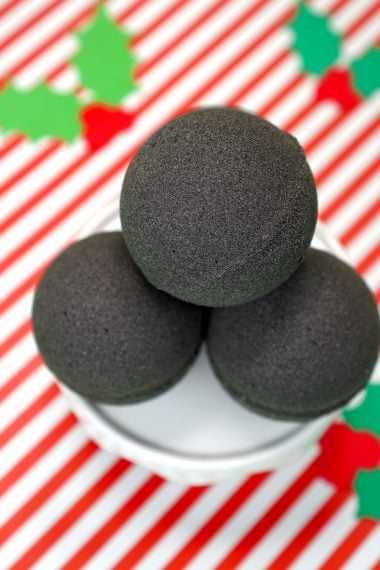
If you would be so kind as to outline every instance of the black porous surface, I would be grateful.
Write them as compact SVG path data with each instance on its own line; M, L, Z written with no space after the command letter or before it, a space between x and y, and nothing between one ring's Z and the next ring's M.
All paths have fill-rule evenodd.
M208 339L208 349L214 370L228 392L240 403L257 412L270 417L287 420L308 420L340 407L365 386L376 361L379 342L379 322L377 308L370 292L359 276L347 265L330 254L316 250L310 249L303 264L290 279L275 291L260 299L243 306L212 310Z
M276 288L290 276L300 264L309 245L315 228L317 213L317 201L314 180L303 151L296 139L263 119L240 110L228 108L207 108L182 115L157 131L140 149L126 172L121 195L120 210L123 233L131 255L149 281L158 288L188 302L208 306L227 306L245 303L261 296Z
M198 351L202 337L202 317L200 308L182 302L160 291L155 290L145 279L128 254L121 232L114 232L95 235L76 243L63 252L48 268L39 285L35 296L33 308L33 320L34 332L40 352L48 366L60 381L89 399L107 403L133 403L154 397L170 387L182 376Z

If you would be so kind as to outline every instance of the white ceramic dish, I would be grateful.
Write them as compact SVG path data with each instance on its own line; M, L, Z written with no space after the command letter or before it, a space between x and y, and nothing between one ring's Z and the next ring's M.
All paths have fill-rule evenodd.
M249 412L234 401L221 387L213 374L204 347L191 369L179 383L167 392L147 402L132 405L116 406L96 404L85 399L63 386L63 390L73 411L83 423L91 438L106 450L137 463L166 478L196 485L215 483L235 475L242 475L277 468L301 456L307 448L313 444L332 421L336 413L327 415L307 423L294 423L271 420ZM82 238L94 233L119 229L118 204L113 203L85 226L78 237ZM312 245L320 249L325 249L346 260L344 251L322 224L319 224Z

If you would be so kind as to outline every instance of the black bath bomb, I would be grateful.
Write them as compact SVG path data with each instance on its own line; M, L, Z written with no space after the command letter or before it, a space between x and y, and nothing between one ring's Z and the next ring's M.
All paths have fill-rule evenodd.
M317 214L317 200L314 180L303 151L297 140L260 117L233 108L206 108L183 115L158 130L140 149L127 170L123 184L120 207L123 232L130 253L146 277L154 286L188 302L208 306L231 306L251 301L276 288L292 274L301 262L313 236Z
M310 249L303 264L288 281L272 293L258 300L239 307L214 309L211 315L208 337L208 350L215 373L229 393L239 402L252 410L264 415L279 419L305 421L339 408L366 385L376 360L379 342L379 323L377 309L371 293L360 277L347 265L330 254L321 251Z
M131 258L120 231L95 235L76 243L63 252L48 268L39 285L35 296L33 308L33 324L35 337L40 351L46 363L60 381L89 399L107 403L132 403L154 397L170 387L181 378L198 351L202 337L202 317L200 308L180 301L152 287L145 279Z

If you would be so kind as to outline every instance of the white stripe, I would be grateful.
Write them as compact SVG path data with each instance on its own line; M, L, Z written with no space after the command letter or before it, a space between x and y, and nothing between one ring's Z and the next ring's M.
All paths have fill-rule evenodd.
M162 485L117 531L113 533L109 540L97 550L95 554L85 566L86 570L104 568L112 568L125 553L133 546L136 541L147 533L149 529L180 496L187 489L182 485L168 482ZM88 510L81 518L48 553L49 554L41 559L41 563L52 566L55 557L65 552L65 561L80 545L77 535L81 537L81 542L102 526L106 519L104 515L104 503L110 501L105 497ZM116 495L114 504L117 505L121 503Z
M323 140L319 145L308 157L312 169L316 172L327 166L335 157L339 152L352 143L353 139L359 136L361 132L365 130L367 126L376 120L380 109L380 95L372 98L364 103L351 113L345 121L332 132L328 138Z
M177 523L170 527L159 542L153 546L137 565L135 565L136 570L152 570L152 568L164 568L165 564L172 558L174 552L176 552L191 538L192 534L198 530L230 496L241 484L243 480L234 478L234 479L210 487L184 515L179 519Z
M32 304L34 295L32 290L26 294L22 296L20 300L11 306L6 312L2 318L2 322L1 324L3 332L4 330L4 339L7 337L12 335L25 321L27 315L31 315ZM0 339L3 336L3 335L0 335Z
M74 144L67 146L65 145L61 147L32 170L23 175L21 179L13 185L11 189L2 198L2 219L4 220L27 201L35 196L40 188L48 183L61 172L69 167L84 151L86 147L84 141L79 141ZM38 155L41 145L37 145L38 152L35 152L34 156ZM27 162L23 160L19 167L19 169ZM15 171L18 171L16 166Z
M85 181L89 186L93 181L101 176L104 171L104 165L111 163L113 157L114 143L105 146L102 152L92 157L79 169L69 177L65 178L57 188L38 203L9 228L3 235L5 246L3 252L4 257L14 250L36 231L48 221L50 212L53 216L66 206L75 196L74 189L82 190ZM3 275L5 281L7 278L7 270ZM56 176L56 170L52 172L52 176ZM120 142L121 136L119 140L114 139L115 143ZM133 146L129 143L129 147Z
M369 288L374 292L379 292L380 288L380 260L379 260L368 269L363 277ZM377 376L380 382L380 371Z
M305 547L295 561L290 566L288 570L304 570L305 568L312 570L319 568L330 556L349 533L357 522L354 515L355 508L355 499L348 499L342 506L324 525L313 540Z
M56 443L53 448L43 455L40 460L33 464L25 473L1 498L1 509L4 515L4 523L12 517L17 511L49 482L62 468L66 463L70 461L83 445L88 442L88 438L82 427L78 425L71 430Z
M0 423L3 430L8 426L19 416L29 408L39 397L46 390L52 385L52 378L51 374L46 368L41 366L37 371L27 377L28 378L10 394L1 404L1 418Z
M290 55L277 67L262 79L243 96L239 101L239 106L244 108L251 112L259 112L268 102L271 98L276 96L281 91L293 80L297 73L297 59ZM249 83L250 78L249 74L250 68L250 62L245 68L246 77Z
M59 74L49 81L54 89L58 91L65 92L74 92L75 90L80 88L79 83L79 75L77 71L74 67L68 67L63 69ZM83 101L83 95L79 93L78 97Z
M12 439L2 446L1 455L0 474L4 476L30 451L49 433L53 430L56 426L68 413L68 406L63 397L58 397L31 420Z
M265 536L239 566L239 570L248 570L254 568L264 568L268 566L293 538L307 523L331 496L333 493L332 487L319 480L315 480L307 489L296 502L293 503L290 509Z
M379 243L380 233L380 211L379 215L375 217L349 245L347 249L350 258L355 265L360 263L360 261L366 257L375 245Z
M378 10L377 14L373 15L366 24L360 27L358 31L343 44L343 58L348 62L352 59L356 59L360 57L370 48L375 44L379 35L380 23L380 11Z
M329 219L328 223L329 227L334 234L339 237L341 236L353 226L359 217L372 207L379 198L379 193L380 181L379 176L376 172L368 181L357 190L354 195L347 199L344 203Z
M59 518L65 512L83 495L83 490L89 487L97 481L111 466L116 461L113 457L103 452L99 451L74 473L72 477L34 514L2 545L2 552L5 562L8 567L15 563Z
M363 542L360 546L356 548L354 552L350 557L348 561L343 565L342 570L355 570L369 568L367 569L373 568L376 563L378 563L380 556L380 526L376 526L367 538Z
M149 478L150 474L148 472L137 467L131 467L114 483L104 492L100 496L81 517L71 524L66 532L49 548L45 552L39 560L37 568L54 568L56 559L62 565L70 559L86 542L95 533L118 511L122 504L132 497ZM85 480L85 487L82 486L82 495L88 490L92 482ZM69 505L67 501L65 507L70 507L73 501L70 500ZM46 525L47 530L52 523L51 522Z
M320 195L320 210L322 211L343 192L345 191L347 187L355 178L359 178L361 174L369 164L378 158L378 149L376 144L378 141L378 134L376 132L367 138L344 159L318 187Z
M187 570L202 570L216 566L236 545L241 539L265 514L307 467L317 455L317 451L314 446L302 459L273 473L242 505L233 516L231 516L216 534L208 540L206 544L187 566Z
M337 0L312 0L311 3L312 6L315 11L321 13L326 13L332 9L337 2Z
M143 6L129 16L127 21L124 25L128 31L143 30L148 26L162 14L177 2L177 0L166 0L163 2L152 2L146 1ZM125 11L126 7L125 2L119 5L118 3L112 2L109 7L107 6L109 13L116 19L121 12Z
M271 111L268 116L269 120L275 124L281 125L295 116L309 103L314 90L314 83L313 79L303 81L292 93L291 97L284 99L273 109Z
M23 337L20 341L9 350L6 353L1 359L2 374L5 379L8 379L19 372L30 359L36 355L37 351L36 345L32 334L30 333Z
M311 138L315 136L330 123L334 120L338 113L336 105L331 102L324 102L313 108L303 120L295 126L294 130L292 131L294 136L298 139L303 146L307 145Z
M2 179L2 185L7 183L8 179L12 177L28 162L45 149L50 143L46 140L35 142L23 140L22 142L18 144L3 158L1 158L1 162L2 172L6 175ZM12 193L12 189L8 189L6 196L8 196Z

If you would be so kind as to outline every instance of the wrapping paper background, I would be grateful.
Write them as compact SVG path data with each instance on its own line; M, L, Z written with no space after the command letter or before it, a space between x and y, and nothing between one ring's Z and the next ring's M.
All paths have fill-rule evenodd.
M233 480L208 488L192 488L165 481L141 468L103 452L87 438L38 355L31 332L30 313L33 290L47 262L66 246L90 217L119 194L122 176L130 157L149 134L170 117L191 107L228 103L258 113L296 135L304 146L315 176L319 192L320 216L346 248L349 256L380 302L379 89L359 95L344 84L350 64L378 44L380 2L372 0L310 0L308 6L327 18L330 26L342 35L339 59L328 72L310 72L294 44L295 33L289 25L297 3L293 0L110 0L106 5L108 13L130 37L130 49L136 58L135 87L117 106L122 132L113 136L109 107L106 111L109 136L89 131L89 123L104 120L104 106L98 104L80 127L83 133L66 142L52 137L26 137L32 118L40 114L41 96L25 120L27 126L1 132L1 327L2 380L0 389L1 405L1 569L105 568L178 569L238 568L351 569L380 568L379 483L379 425L373 408L379 400L375 385L361 411L346 415L347 424L337 424L323 437L320 448L311 450L301 461L277 472ZM45 81L54 91L83 94L80 75L69 62L78 49L78 37L72 34L94 18L94 0L0 0L0 80L3 91L11 84L28 92ZM48 103L45 118L33 125L37 132L52 129ZM63 112L60 129L68 129L67 117ZM8 103L6 120L14 120Z

